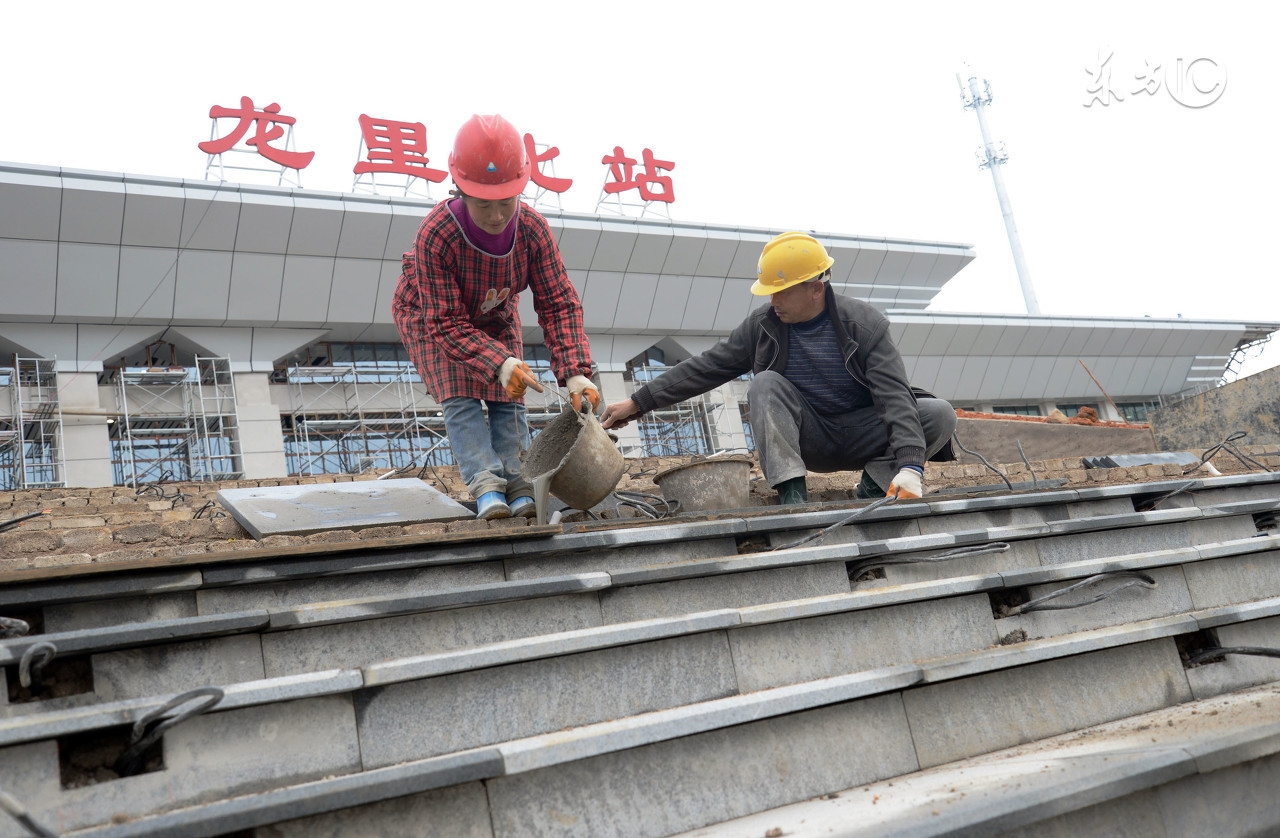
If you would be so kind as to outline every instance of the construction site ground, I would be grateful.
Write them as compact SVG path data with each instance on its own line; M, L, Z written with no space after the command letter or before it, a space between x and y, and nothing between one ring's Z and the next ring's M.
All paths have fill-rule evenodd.
M354 542L389 543L459 541L507 537L512 529L535 526L529 519L472 520L322 531L304 536L274 535L257 541L218 504L216 496L221 489L376 480L384 471L354 475L336 475L211 483L152 483L138 487L34 489L0 493L0 523L31 515L35 516L0 533L0 584L51 576L74 575L93 566L121 563L141 567L198 563L245 551L306 552ZM1175 480L1186 474L1187 466L1166 463L1123 468L1087 468L1079 456L994 465L1016 489L1030 489L1033 478L1041 487L1072 488ZM969 493L1007 490L1001 477L981 463L928 463L925 478L926 493L943 492L959 497ZM618 490L662 497L652 476L693 458L662 458L629 459ZM808 474L810 503L853 503L861 474L856 472ZM462 502L471 500L454 467L431 467L399 476L417 476L436 489ZM549 533L585 527L635 526L643 521L616 519L611 509L599 522L580 512L567 515L560 524L539 528ZM777 496L766 484L753 457L750 503L761 508L777 504ZM1208 463L1221 474L1238 474L1258 470L1221 450ZM1238 450L1270 469L1280 469L1280 453L1272 446L1243 446ZM1203 466L1189 476L1203 477L1213 473ZM623 507L622 517L640 515Z

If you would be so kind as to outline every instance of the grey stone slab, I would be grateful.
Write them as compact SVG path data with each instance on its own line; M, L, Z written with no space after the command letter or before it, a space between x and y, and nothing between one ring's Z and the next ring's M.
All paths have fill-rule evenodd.
M208 614L251 609L277 610L302 605L374 597L406 596L502 582L505 578L501 562L476 562L465 564L397 570L371 571L360 575L283 581L252 585L212 588L199 591L195 594L201 614Z
M1280 596L1280 551L1271 550L1266 552L1244 554L1205 560L1185 565L1184 571L1195 608L1201 609L1260 600Z
M738 518L724 518L714 520L651 525L616 529L605 529L576 533L566 533L543 538L522 540L512 544L513 556L529 556L541 554L566 554L589 550L611 549L659 544L674 541L710 539L744 534L747 530L746 522Z
M430 610L436 610L576 592L588 592L607 588L612 584L608 573L583 573L525 581L484 584L428 594L404 597L371 597L342 601L304 605L271 612L271 628L287 628L364 620Z
M1035 525L1068 518L1067 507L1064 503L1047 505L1009 507L986 510L979 510L942 515L934 515L918 518L918 525L922 535L941 533L955 534L959 531L984 530L993 527Z
M814 617L731 629L728 634L741 692L747 692L986 648L998 640L989 600L984 593Z
M521 773L696 734L835 704L885 695L919 682L920 669L908 664L708 701L500 744L507 775Z
M1007 587L1021 587L1047 583L1057 580L1077 579L1098 573L1116 570L1145 569L1175 565L1200 560L1199 551L1194 546L1123 555L1115 558L1095 559L1000 572Z
M1038 524L1027 524L992 527L986 529L985 540L990 541L1013 541L1025 539L1036 538L1050 534L1050 526L1049 522Z
M59 656L188 638L203 637L250 631L265 627L269 622L269 614L264 611L246 611L229 614L173 620L158 620L153 622L29 636L0 641L0 665L19 663L26 650L36 643L51 642L55 645Z
M1113 747L1102 753L1037 754L1037 759L996 754L984 760L967 760L845 790L837 794L804 801L681 834L670 838L758 838L773 829L797 838L836 836L854 838L961 836L999 836L1003 838L1079 838L1086 835L1113 838L1164 838L1160 815L1146 789L1189 775L1194 769L1185 753L1174 747L1151 750L1124 751ZM1103 806L1103 814L1071 821L1072 831L1057 828L1055 813L1091 811ZM1021 823L1033 823L1027 830L1002 831Z
M242 527L259 540L270 535L302 535L334 529L350 529L474 518L474 512L416 478L307 485L277 486L219 490L217 500Z
M1265 485L1229 487L1216 488L1208 487L1196 493L1197 503L1202 506L1216 505L1236 502L1275 499L1279 493L1274 483Z
M1272 756L1240 765L1236 765L1210 773L1199 774L1157 789L1158 805L1167 830L1163 838L1202 838L1209 835L1218 838L1250 838L1254 836L1275 835L1280 828L1280 797L1274 792L1280 785L1280 758Z
M171 728L163 738L165 770L79 788L63 790L27 803L64 832L111 824L114 818L131 820L177 810L215 798L228 798L359 771L359 751L350 697L334 696L199 715ZM55 753L53 771L56 779L57 766Z
M848 544L825 545L815 542L792 549L730 555L720 559L697 559L612 571L610 576L617 587L700 577L742 573L767 569L802 566L825 562L850 560L858 555L858 545Z
M1030 640L922 663L922 683L934 683L979 675L998 670L1055 660L1061 658L1168 638L1195 631L1198 625L1195 619L1188 615L1175 615L1119 626L1111 626L1070 635Z
M887 587L880 589L871 588L846 593L744 607L737 611L742 625L755 625L845 612L961 595L984 591L997 590L1004 586L998 575L962 577Z
M361 752L367 769L615 719L721 698L737 693L733 662L724 632L708 632L390 685L361 692L357 699Z
M265 677L261 648L258 634L253 634L127 649L92 656L94 692L106 701L180 692L202 686L219 686L232 683L259 680Z
M1110 558L1132 554L1194 546L1193 525L1208 523L1203 521L1177 523L1098 531L1090 531L1039 539L1036 545L1042 564L1049 565Z
M1074 490L1062 490L1014 495L986 496L966 499L934 500L930 499L927 503L932 515L946 515L961 512L978 512L1011 508L1033 508L1043 506L1063 505L1075 502L1078 497Z
M122 576L94 576L78 579L61 579L55 582L10 585L0 589L0 607L20 605L49 605L65 602L126 597L137 594L155 595L161 593L193 590L201 585L201 573L197 570L133 574Z
M1233 654L1216 661L1210 661L1186 669L1186 676L1196 698L1206 698L1258 685L1280 681L1280 659L1262 656ZM1224 648L1235 647L1257 647L1280 650L1280 617L1270 617L1246 622L1219 625L1213 630L1219 645Z
M402 833L390 831L398 828L401 812L390 813L375 804L385 800L391 807L408 806L408 811L426 817L404 836L420 836L425 824L459 828L434 834L469 837L478 824L485 830L489 820L486 806L476 806L477 795L483 799L484 787L475 781L496 775L501 769L501 757L495 749L488 749L295 785L286 788L195 806L133 822L104 827L85 834L91 838L207 838L266 826L253 834L262 838L280 838L293 835L322 836L377 835L381 838L395 838ZM487 838L492 834L484 830L478 834ZM356 815L366 815L369 820L355 819ZM459 806L468 810L457 816ZM321 813L334 813L329 819Z
M498 541L463 544L443 544L424 547L371 551L359 554L347 552L335 556L299 558L237 564L203 569L204 587L255 584L272 581L327 576L346 576L408 568L497 560L510 556L513 542Z
M1021 629L1031 638L1057 636L1173 615L1182 615L1193 610L1190 595L1180 567L1147 568L1141 572L1155 580L1155 587L1132 585L1118 590L1107 598L1074 608L1038 611L1013 616L997 621L1000 636ZM1116 589L1130 580L1123 577L1110 577L1045 603L1060 606L1083 603L1108 590ZM1032 600L1064 589L1083 580L1057 580L1050 584L1032 586L1028 592Z
M1127 495L1122 497L1102 498L1094 500L1082 500L1067 507L1067 517L1074 519L1098 517L1134 513L1132 496Z
M0 720L0 746L58 737L85 731L132 724L150 712L166 703L173 695L165 694L109 702L65 710L31 714ZM323 672L223 685L224 696L217 704L218 712L241 707L351 692L364 686L359 670L332 670ZM175 715L171 710L165 717Z
M261 635L266 674L270 677L335 668L356 668L387 661L599 626L602 621L598 599L574 594L387 618L275 632Z
M623 587L612 588L599 594L601 611L605 623L616 623L675 616L727 608L734 608L848 592L849 586L844 561L822 563Z
M1191 535L1191 543L1195 545L1219 543L1257 536L1257 528L1250 515L1238 515L1223 517L1212 517L1206 513L1205 519L1187 522Z
M1151 525L1193 520L1202 517L1202 512L1198 509L1170 509L1145 512L1130 511L1126 514L1107 515L1051 522L1049 529L1051 534L1066 534L1142 527Z
M195 591L150 594L149 595L48 605L43 608L45 632L55 633L99 628L134 623L176 620L198 616ZM248 607L227 610L245 611Z
M1200 629L1207 629L1229 624L1254 620L1280 615L1280 597L1276 597L1242 604L1225 606L1197 611L1193 614Z
M754 516L744 520L749 533L765 533L777 531L795 531L800 532L824 528L860 512L854 521L857 526L873 526L884 523L891 524L896 522L899 529L890 530L891 534L919 531L912 528L909 522L928 513L928 507L925 503L893 504L862 512L867 506L841 506L837 508L825 508L820 504L811 504L802 512ZM851 523L845 527L856 525Z
M527 835L554 835L566 838L630 838L667 835L831 791L915 770L915 762L899 697L888 695L762 720L744 714L740 726L720 729L514 776L499 777L487 783L496 838ZM514 752L504 749L509 775L513 770Z
M613 575L623 571L712 558L737 556L736 540L731 536L716 538L672 541L660 543L590 550L569 554L540 554L527 558L513 558L505 561L507 578L512 580L529 579L571 573L599 571Z
M835 529L823 535L819 543L823 545L853 545L872 544L900 538L921 537L917 517L890 521L873 521L865 522L860 519ZM768 536L770 548L782 549L841 520L841 516L836 516L831 520L812 528L771 531Z
M741 619L737 610L720 610L701 614L582 629L429 655L423 655L370 665L364 668L364 684L370 687L538 659L727 628L738 625Z
M1059 659L911 689L902 694L921 766L932 766L1184 702L1192 698L1172 637Z
M17 800L40 822L49 825L51 805L60 791L57 742L50 740L17 745L0 749L0 788ZM0 838L31 838L31 834L5 813L0 819Z
M453 838L493 838L486 791L482 782L474 782L407 795L291 820L274 822L268 827L259 830L254 838L348 838L359 835L377 836L381 838L421 838L426 833ZM483 767L467 765L471 773L486 776L499 770L500 761L495 752ZM312 805L320 804L320 800L313 800ZM456 756L439 759L460 759Z
M879 565L874 557L865 561L859 560L850 564L851 572L860 574L870 568L882 567L886 584L902 585L934 580L943 580L960 576L999 574L1017 569L1039 568L1039 559L1034 540L1006 542L1007 549L997 552L958 555L945 560L933 561L928 559L952 552L962 545L947 549L916 553L890 554L884 557L893 560L893 564ZM906 564L896 562L915 558L920 560ZM865 582L855 581L852 587L861 588Z
M1224 556L1267 551L1268 550L1280 550L1280 535L1255 535L1214 543L1198 545L1196 549L1202 558L1215 558Z

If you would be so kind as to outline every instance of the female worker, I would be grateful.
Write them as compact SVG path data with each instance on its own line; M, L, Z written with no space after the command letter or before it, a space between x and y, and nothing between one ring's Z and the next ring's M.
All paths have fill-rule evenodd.
M446 430L463 479L477 503L477 517L486 519L536 515L531 485L522 478L519 455L530 441L523 399L527 386L537 381L523 360L518 295L528 287L558 381L568 388L573 408L580 411L584 395L594 411L601 397L589 377L593 369L578 295L568 276L546 219L519 200L531 172L522 136L501 115L475 115L459 129L448 163L455 186L451 198L436 205L421 223L412 249L404 254L402 273L393 299L393 315L402 340L426 388L443 407Z

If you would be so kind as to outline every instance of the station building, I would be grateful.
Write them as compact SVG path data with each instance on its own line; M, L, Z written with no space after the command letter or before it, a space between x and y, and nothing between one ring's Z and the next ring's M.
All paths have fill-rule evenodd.
M391 302L404 253L433 202L420 198L177 179L0 163L0 481L0 487L140 485L157 481L251 479L437 465L452 462L438 407L413 371L391 318ZM912 383L965 408L1032 415L1093 405L1103 418L1139 421L1163 400L1216 384L1246 347L1269 337L1280 324L1249 321L957 314L926 310L936 294L976 256L969 245L817 232L834 259L833 286L887 312ZM667 367L712 345L764 301L749 294L762 244L782 231L562 212L541 207L557 237L569 274L583 300L586 324L605 402L619 400ZM619 442L626 454L693 454L752 447L744 379L623 428ZM528 294L521 297L525 358L550 382L547 355ZM561 393L529 398L530 422L536 429L560 408Z

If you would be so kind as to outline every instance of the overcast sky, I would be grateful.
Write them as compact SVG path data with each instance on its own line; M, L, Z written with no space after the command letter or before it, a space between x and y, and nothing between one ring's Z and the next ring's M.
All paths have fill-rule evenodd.
M359 115L426 124L431 163L444 169L454 132L471 113L502 113L521 130L560 148L555 175L575 180L561 200L565 211L593 212L608 170L599 160L617 145L637 159L645 148L673 163L673 220L972 244L978 257L936 297L933 311L1021 313L1023 301L991 175L977 168L978 121L961 103L956 73L990 81L989 127L1009 155L1003 174L1042 313L1280 322L1280 288L1271 247L1280 226L1274 40L1280 13L1270 4L1104 3L670 2L386 2L375 4L121 3L23 3L5 8L0 161L184 178L204 177L211 106L237 107L243 95L295 118L296 150L316 152L301 178L304 189L350 192L360 144ZM1279 340L1248 362L1247 373L1280 364Z

